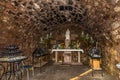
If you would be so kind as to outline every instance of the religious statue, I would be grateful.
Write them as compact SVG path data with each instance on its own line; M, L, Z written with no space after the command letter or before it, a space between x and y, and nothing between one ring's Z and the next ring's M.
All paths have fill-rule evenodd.
M66 40L70 40L70 31L71 30L67 29L66 34Z
M65 35L66 39L65 40L65 47L66 49L70 49L70 45L69 47L70 41L70 30L68 28ZM64 55L64 62L66 63L70 63L71 61L71 52L69 51L65 51L63 55Z

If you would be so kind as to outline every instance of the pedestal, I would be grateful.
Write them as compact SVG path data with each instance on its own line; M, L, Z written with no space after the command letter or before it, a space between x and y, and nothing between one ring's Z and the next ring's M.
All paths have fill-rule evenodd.
M71 60L72 55L71 57L71 51L65 51L63 55L64 59L64 63L68 63L67 64L71 63L72 59ZM70 39L66 39L65 42L65 48L67 49L71 48L69 47Z
M90 66L94 68L92 69L100 69L101 68L100 63L101 65L101 59L91 59L90 57Z
M94 76L94 71L101 71L101 75L103 76L103 68L101 64L101 58L90 57L90 65L92 69L92 76Z
M72 61L71 56L71 52L69 51L65 51L63 55L64 59L64 63L68 63L67 64L71 63L71 59Z
M71 48L69 47L70 39L66 39L65 42L65 48L67 49Z

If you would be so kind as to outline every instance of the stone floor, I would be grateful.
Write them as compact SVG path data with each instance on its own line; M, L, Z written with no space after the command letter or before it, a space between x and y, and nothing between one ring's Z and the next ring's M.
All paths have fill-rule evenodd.
M79 75L89 70L91 69L86 66L77 66L73 65L75 66L71 65L59 65L51 64L49 65L45 65L45 66L41 68L41 73L39 69L40 68L35 68L35 74L34 79L31 77L31 80L117 80L114 76L112 76L106 72L104 72L104 76L102 77L99 71L96 71L94 75L94 77L92 77L92 73L90 71L89 73L82 76ZM23 80L27 80L26 78Z

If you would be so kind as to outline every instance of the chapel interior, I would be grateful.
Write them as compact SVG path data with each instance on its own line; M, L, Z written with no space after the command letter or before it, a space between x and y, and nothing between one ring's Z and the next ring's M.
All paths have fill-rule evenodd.
M0 0L0 80L120 80L120 0Z

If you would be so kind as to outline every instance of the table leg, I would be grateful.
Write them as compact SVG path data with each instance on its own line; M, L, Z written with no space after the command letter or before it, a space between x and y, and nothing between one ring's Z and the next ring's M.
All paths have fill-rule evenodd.
M55 52L55 61L57 64L58 60L58 52Z
M78 63L82 64L80 58L80 52L78 52Z
M14 64L10 63L10 73L8 79L9 80L10 80L12 76L12 75L13 70L12 72L13 67L12 69L13 65Z
M41 64L42 62L42 57L40 56L39 60L40 58L40 74L42 70Z

